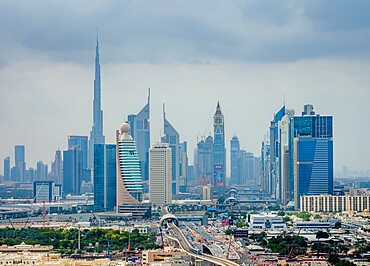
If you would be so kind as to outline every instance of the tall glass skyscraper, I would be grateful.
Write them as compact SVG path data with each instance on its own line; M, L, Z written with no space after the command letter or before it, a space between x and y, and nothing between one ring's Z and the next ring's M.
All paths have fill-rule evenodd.
M82 181L83 169L83 155L79 148L75 146L73 148L63 152L63 194L79 194L81 186Z
M197 143L197 149L195 154L195 158L194 161L196 166L195 169L194 167L196 176L198 179L198 183L197 181L196 185L201 184L200 181L200 177L201 179L204 173L205 178L209 184L213 183L214 174L213 155L213 137L211 136L206 137L208 138L203 139ZM208 184L203 184L206 185Z
M68 136L68 149L72 149L73 147L77 147L81 152L82 150L83 162L83 168L88 168L88 137L86 136L77 136L73 135L75 136Z
M103 112L101 106L101 77L100 72L99 53L99 49L98 38L97 40L96 48L95 67L94 93L93 108L93 124L92 129L90 133L89 148L88 164L88 168L92 169L94 166L94 144L105 144L105 137L103 134Z
M214 171L214 181L213 183L215 188L219 187L224 189L226 185L225 179L226 165L226 155L225 142L224 121L224 117L219 101L217 104L216 111L213 118L214 132L214 145L213 149Z
M305 105L304 110L301 117L293 117L291 121L291 148L293 146L291 158L291 180L294 180L294 198L295 208L299 210L300 204L300 196L305 195L333 194L333 127L332 116L325 116L315 115L312 105Z
M15 169L16 179L15 181L23 182L25 177L26 164L25 159L25 146L23 145L16 145L15 148Z
M179 192L179 183L180 171L179 167L180 167L179 161L180 153L180 139L179 134L176 130L166 118L165 107L164 103L163 105L163 109L164 129L164 134L165 134L162 138L162 143L168 143L172 151L172 162L171 160L172 166L172 193L174 194L178 194Z
M108 144L95 144L94 147L94 208L100 210L113 210L116 205L116 145Z
M117 198L116 202L117 206L116 210L120 213L132 213L134 218L142 218L151 216L151 205L142 203L143 195L143 188L140 169L140 165L136 149L135 142L129 134L130 130L130 125L127 123L123 123L120 127L120 133L116 131L117 145L118 150L116 154L117 176L116 182L117 186Z
M230 175L230 180L231 184L241 184L239 169L240 146L239 140L237 136L233 136L231 140L230 141L230 170L231 168Z
M10 179L10 157L6 157L5 159L4 157L4 181L9 181Z
M149 192L149 160L150 138L150 88L148 91L148 101L147 103L138 114L134 115L134 114L128 116L127 122L130 126L130 133L136 144L142 177L144 193Z

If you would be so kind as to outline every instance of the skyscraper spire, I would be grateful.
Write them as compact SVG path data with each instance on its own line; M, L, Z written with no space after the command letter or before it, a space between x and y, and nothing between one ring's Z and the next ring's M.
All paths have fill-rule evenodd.
M93 161L94 155L94 144L105 144L105 137L103 134L103 112L101 108L101 78L100 73L99 52L98 29L97 27L97 42L96 46L95 69L94 89L93 110L93 124L92 129L90 133L89 148L89 163L88 165L90 169L92 169L94 160Z

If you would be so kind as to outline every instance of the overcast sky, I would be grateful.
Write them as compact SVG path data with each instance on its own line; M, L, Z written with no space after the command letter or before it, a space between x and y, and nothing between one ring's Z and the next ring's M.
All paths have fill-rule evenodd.
M166 103L167 118L178 131L182 141L188 141L190 162L197 138L212 131L212 118L219 99L225 116L226 143L228 147L232 136L236 133L243 148L259 155L262 141L275 112L283 105L284 94L287 108L294 108L299 115L305 103L313 104L316 112L334 117L335 170L345 165L352 169L369 169L370 95L370 1L325 1L321 0L295 1L214 1L56 1L0 0L0 159L10 155L14 165L14 144L25 144L27 166L35 167L37 161L51 162L57 148L67 149L67 135L89 135L92 123L92 107L96 27L99 26L100 52L102 80L102 104L104 112L104 131L108 143L113 143L115 131L129 114L138 112L146 103L147 89L151 87L151 142L158 141L163 123L161 106ZM4 170L0 162L0 174Z

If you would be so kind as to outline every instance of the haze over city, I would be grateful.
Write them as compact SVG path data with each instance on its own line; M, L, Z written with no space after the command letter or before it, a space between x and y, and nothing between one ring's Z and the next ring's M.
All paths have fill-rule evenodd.
M367 153L369 149L368 130L370 69L369 46L370 18L366 14L370 4L366 1L358 1L355 6L348 1L336 1L336 6L327 1L281 1L274 3L267 1L230 2L214 1L197 2L191 0L178 5L177 1L108 3L101 1L61 2L2 1L0 12L0 48L0 125L0 157L14 156L14 144L25 144L27 166L35 166L37 161L51 162L57 148L67 149L67 135L88 135L91 130L96 27L99 27L100 54L102 85L102 106L104 113L104 131L107 143L115 143L115 131L129 114L137 113L146 102L147 90L151 87L151 143L159 141L162 128L162 103L166 103L167 117L180 134L181 141L188 141L188 155L190 162L199 136L213 133L212 118L219 99L225 116L226 147L229 151L229 141L234 134L238 135L242 147L259 156L261 143L275 112L285 103L300 115L304 104L313 104L316 112L322 115L332 115L334 120L334 167L339 170L345 165L350 169L363 170L370 169ZM4 169L0 163L0 173Z

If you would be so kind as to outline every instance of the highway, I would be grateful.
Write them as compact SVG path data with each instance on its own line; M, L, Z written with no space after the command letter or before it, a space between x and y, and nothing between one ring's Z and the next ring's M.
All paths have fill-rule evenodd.
M212 256L204 254L198 254L194 252L191 250L191 246L190 244L181 231L174 223L168 221L168 225L172 230L175 234L176 238L173 238L173 240L176 240L184 251L189 255L198 259L206 261L213 263L217 265L226 266L233 266L240 265L236 263L222 258ZM163 214L167 214L169 213L167 207L163 207L162 212L163 210ZM170 238L172 237L166 236Z

